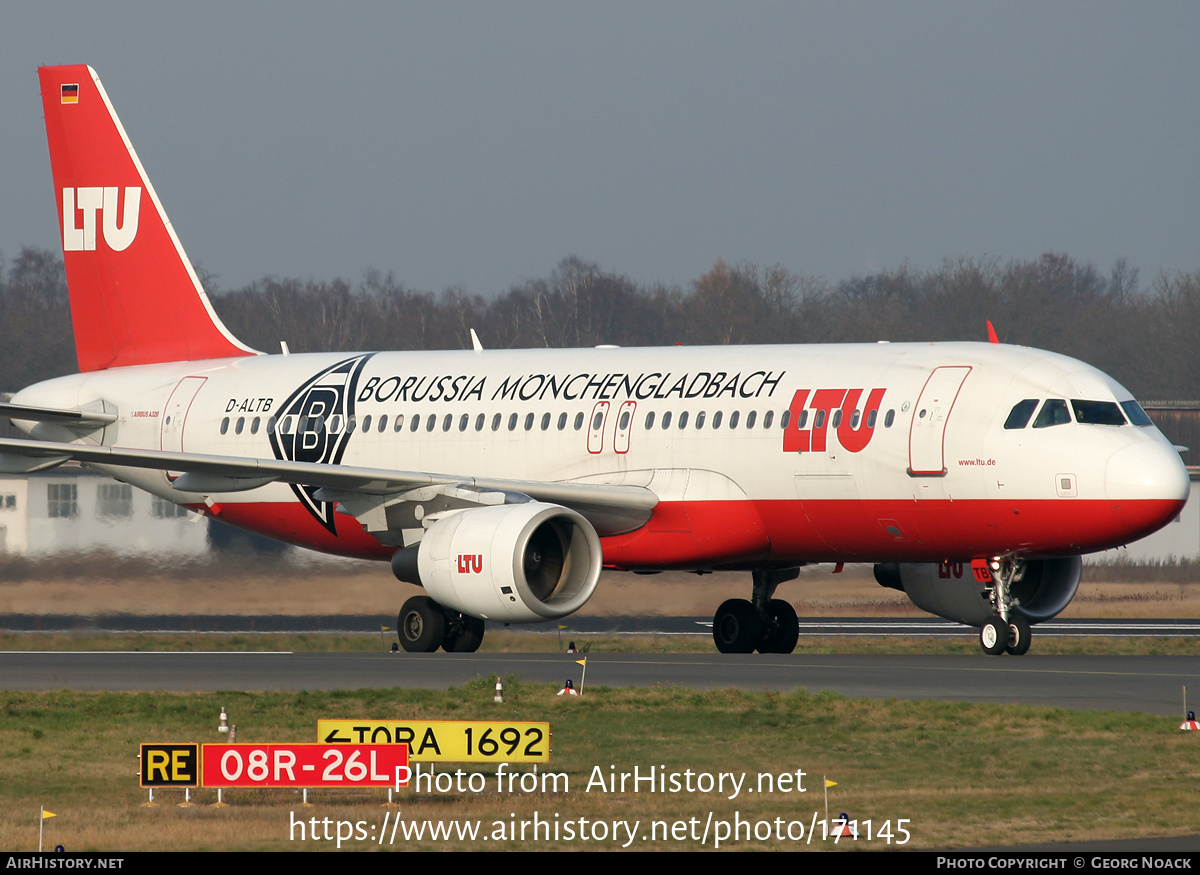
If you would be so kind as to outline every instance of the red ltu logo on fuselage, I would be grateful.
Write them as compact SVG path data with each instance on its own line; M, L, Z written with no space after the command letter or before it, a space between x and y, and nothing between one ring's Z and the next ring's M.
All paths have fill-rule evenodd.
M483 558L482 554L459 554L457 567L458 573L465 574L472 573L477 574L482 572L483 564Z
M864 389L840 389L796 390L789 408L789 420L783 434L783 451L788 452L823 452L827 450L828 432L832 427L836 432L838 441L845 450L854 453L861 452L871 440L885 391L882 387L870 390L864 409L857 409Z

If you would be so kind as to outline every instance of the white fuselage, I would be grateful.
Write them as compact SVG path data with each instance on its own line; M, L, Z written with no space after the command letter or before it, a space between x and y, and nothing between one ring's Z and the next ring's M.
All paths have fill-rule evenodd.
M949 343L565 350L506 350L266 356L121 368L55 379L21 391L14 403L84 409L100 400L120 415L100 439L107 445L525 480L637 485L651 489L660 502L646 527L604 539L605 563L624 568L708 568L823 561L937 561L1000 554L1043 556L1103 549L1138 538L1174 517L1188 493L1188 476L1176 452L1153 426L1095 424L1068 419L1048 427L1004 428L1011 409L1023 399L1130 403L1132 396L1111 378L1079 361L1051 353L996 344ZM175 491L165 472L123 469L110 472L143 488L242 526L318 549L383 558L391 553L347 518L327 532L286 484L203 498ZM44 424L37 436L62 438Z

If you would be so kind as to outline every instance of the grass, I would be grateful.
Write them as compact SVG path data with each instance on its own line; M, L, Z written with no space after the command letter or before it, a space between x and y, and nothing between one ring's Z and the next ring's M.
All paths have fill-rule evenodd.
M878 826L905 818L912 837L906 847L928 849L1172 835L1200 833L1200 808L1194 804L1200 733L1180 733L1173 719L1144 715L995 705L849 700L831 694L591 688L582 700L557 698L554 689L506 678L506 705L492 705L493 677L446 691L390 690L192 694L158 693L0 693L0 849L36 850L39 805L59 814L47 823L47 841L74 850L329 850L336 842L291 840L294 819L356 830L397 815L378 792L313 792L309 809L293 791L232 791L229 808L212 808L213 791L200 791L196 807L179 808L180 794L160 794L161 805L148 809L136 778L138 744L153 741L218 741L215 719L224 705L245 741L313 741L318 717L549 720L554 734L550 770L567 774L571 790L562 794L497 793L491 767L486 793L402 793L398 810L406 823L480 821L487 833L525 818L638 820L644 833L655 819L690 832L695 821L804 821L805 837L815 811L822 817L821 776L832 778L831 807ZM67 604L76 612L362 614L391 618L409 591L376 566L215 568L203 564L168 570L82 560L9 565L0 575L0 613L52 613ZM2 633L0 650L379 650L379 635ZM1114 576L1124 583L1085 583L1068 616L1200 616L1197 565L1164 569L1136 567L1085 573L1092 581ZM587 612L708 614L726 597L746 594L743 575L661 575L649 579L607 575ZM605 775L612 765L617 772L638 769L779 775L804 770L806 792L742 793L733 801L715 793L608 793L586 788L597 767ZM787 594L802 615L920 615L904 598L849 568L844 576L810 568ZM961 638L802 638L798 653L979 653L974 635L965 628ZM1193 640L1064 638L1043 635L1035 641L1038 654L1195 654ZM589 636L569 633L592 652L712 652L707 636ZM396 841L395 849L610 849L624 841L513 840ZM488 632L484 650L517 652L558 651L557 635L506 631ZM833 847L743 836L721 846L739 850ZM638 851L699 848L695 838L667 839L634 842ZM351 839L349 848L377 849L371 841Z
M179 809L177 792L152 809L136 780L138 744L149 741L216 741L216 717L223 705L239 726L240 741L313 741L319 717L549 720L554 734L550 770L567 775L569 793L497 793L492 766L483 767L488 787L482 794L402 791L398 812L406 822L481 820L486 833L518 820L638 820L644 833L653 821L797 821L823 817L822 777L836 781L830 806L879 825L905 818L912 837L906 847L928 849L1061 841L1200 833L1200 810L1193 801L1200 768L1197 738L1177 730L1173 720L1145 715L996 705L852 700L830 694L592 688L581 700L557 698L552 688L509 679L506 705L492 704L493 677L447 691L373 690L342 692L181 694L121 693L7 693L0 696L0 848L35 850L39 805L60 815L48 824L48 839L72 850L244 850L331 849L333 842L291 841L293 818L380 824L386 811L379 791L321 791L302 809L296 791L227 791L228 808L212 808L213 791L199 791L199 806ZM595 778L636 768L676 772L745 774L750 787L763 775L804 772L802 792L666 793L602 791ZM396 842L405 849L608 849L624 842L563 840ZM774 837L760 840L743 836L723 846L734 849L810 847ZM635 840L637 850L699 848L698 840ZM375 850L373 842L350 840L347 846Z

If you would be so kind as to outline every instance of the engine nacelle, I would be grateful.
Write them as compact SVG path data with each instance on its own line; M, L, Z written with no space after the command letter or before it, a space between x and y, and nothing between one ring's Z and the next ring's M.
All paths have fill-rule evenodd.
M561 506L531 501L522 503L471 508L439 520L428 529L418 547L398 551L392 562L396 577L422 585L437 603L472 616L502 622L536 622L564 617L581 608L596 589L602 568L601 544L593 526L580 514Z
M984 584L976 580L969 562L959 563L927 564L880 563L874 566L876 580L883 586L903 591L918 608L932 614L972 626L980 626L996 613L986 596ZM1082 562L1079 556L1024 561L1023 571L1009 587L1014 609L1033 624L1053 618L1067 606L1076 593L1081 576Z

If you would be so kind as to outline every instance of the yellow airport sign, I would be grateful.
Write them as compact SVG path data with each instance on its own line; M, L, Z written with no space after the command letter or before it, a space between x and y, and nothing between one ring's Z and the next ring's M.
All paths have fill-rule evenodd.
M317 742L325 744L407 744L410 748L410 762L473 762L544 763L549 761L551 732L549 722L487 721L436 721L323 719L318 721Z
M199 783L199 745L194 743L142 743L140 747L140 783L142 788L161 787L197 787Z

